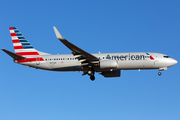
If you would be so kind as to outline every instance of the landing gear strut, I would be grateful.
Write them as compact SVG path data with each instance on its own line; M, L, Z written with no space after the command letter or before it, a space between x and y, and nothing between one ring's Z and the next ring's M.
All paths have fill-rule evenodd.
M94 71L92 68L87 72L90 77L90 78L93 82L95 80Z
M158 76L159 75L160 77L162 73L159 71L167 70L167 67L162 67L164 68L159 68Z

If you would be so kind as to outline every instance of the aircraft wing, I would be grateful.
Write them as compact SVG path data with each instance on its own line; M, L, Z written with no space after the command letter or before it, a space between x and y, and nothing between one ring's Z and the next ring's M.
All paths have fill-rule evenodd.
M57 38L66 46L72 51L72 53L76 59L77 58L82 64L83 65L87 65L91 63L92 64L94 64L99 63L99 59L91 54L87 52L76 46L67 40L63 38L59 32L56 28L57 27L53 27Z

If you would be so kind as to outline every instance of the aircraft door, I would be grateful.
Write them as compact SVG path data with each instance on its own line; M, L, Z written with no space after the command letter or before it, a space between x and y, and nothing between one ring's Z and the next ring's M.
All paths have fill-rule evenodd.
M40 65L40 57L37 57L36 60L36 65Z
M155 60L155 67L157 68L161 66L161 62L160 64L159 60Z

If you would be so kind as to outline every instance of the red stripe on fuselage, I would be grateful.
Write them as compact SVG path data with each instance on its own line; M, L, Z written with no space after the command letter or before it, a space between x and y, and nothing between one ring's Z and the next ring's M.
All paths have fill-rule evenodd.
M17 40L12 40L13 43L20 43L19 39L15 39Z
M39 53L37 52L18 52L20 53L16 53L16 54L24 56L25 55L39 55Z
M29 58L18 60L17 61L18 63L27 62L32 62L39 61L43 61L45 60L41 57L37 58Z
M11 33L12 38L14 36L18 36L14 33Z
M17 49L24 49L23 46L14 46L15 51Z

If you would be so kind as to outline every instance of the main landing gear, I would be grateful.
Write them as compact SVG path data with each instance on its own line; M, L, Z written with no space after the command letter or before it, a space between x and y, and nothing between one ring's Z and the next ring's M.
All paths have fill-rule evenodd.
M90 76L90 78L93 82L95 79L95 78L94 74Z
M84 74L83 72L82 76L88 74L89 75L91 80L94 81L95 79L94 73L95 74L94 70L92 66L89 66L89 70L88 71L84 71Z
M89 75L91 80L94 81L95 80L94 71L95 70L91 69L88 71L88 75Z

